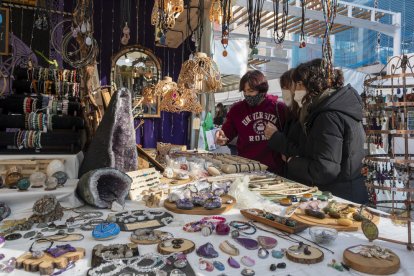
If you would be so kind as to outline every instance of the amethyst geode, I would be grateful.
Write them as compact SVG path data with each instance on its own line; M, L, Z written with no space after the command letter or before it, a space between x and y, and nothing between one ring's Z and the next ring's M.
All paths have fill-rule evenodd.
M197 255L201 257L208 258L214 258L218 257L218 253L214 248L214 246L210 243L209 242L199 247L196 251Z
M77 191L80 196L86 203L99 208L111 208L112 204L114 201L118 203L122 206L124 206L126 197L130 189L132 179L124 173L116 169L110 168L102 168L100 169L92 170L83 175L80 179L77 186Z

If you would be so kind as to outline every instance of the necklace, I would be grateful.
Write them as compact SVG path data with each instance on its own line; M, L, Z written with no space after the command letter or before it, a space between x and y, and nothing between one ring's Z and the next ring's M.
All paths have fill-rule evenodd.
M322 48L322 66L326 70L324 71L328 79L328 83L332 82L333 69L332 60L332 50L330 42L330 34L334 24L334 20L336 16L337 8L338 4L338 0L322 0L322 6L324 17L326 27L325 34L323 39Z
M263 6L264 0L258 0L256 1L250 0L247 1L248 21L249 42L249 46L252 51L251 50L251 55L259 54L258 53L257 45L259 44L260 40L260 36L261 14Z
M306 47L305 36L304 32L305 18L305 14L306 4L304 0L301 0L301 12L302 10L301 19L301 25L300 40L300 44L299 48L303 48Z
M78 214L77 216L68 218L66 221L66 222L70 224L76 222L74 221L82 220L95 219L103 216L103 213L98 211L84 212L79 212L73 211Z
M283 9L282 13L281 22L281 26L279 29L279 0L275 0L277 1L273 1L273 12L274 10L273 18L274 22L273 29L273 33L274 39L277 44L280 44L284 42L286 31L288 18L289 6L289 1L287 0L282 0Z
M221 42L223 46L224 50L222 54L225 58L228 55L227 50L229 38L230 30L230 19L232 18L231 11L232 7L231 2L231 0L222 0L222 9L221 7L222 13L222 37Z

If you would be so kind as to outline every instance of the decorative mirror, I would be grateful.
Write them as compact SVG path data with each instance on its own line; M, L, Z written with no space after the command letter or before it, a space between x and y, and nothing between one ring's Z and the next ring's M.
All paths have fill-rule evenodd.
M153 118L160 118L160 97L155 97L148 96L148 88L156 84L161 79L161 61L154 55L152 51L139 45L133 45L135 46L126 47L115 55L112 59L111 82L118 89L124 87L131 91L134 117ZM144 89L146 93L144 95Z

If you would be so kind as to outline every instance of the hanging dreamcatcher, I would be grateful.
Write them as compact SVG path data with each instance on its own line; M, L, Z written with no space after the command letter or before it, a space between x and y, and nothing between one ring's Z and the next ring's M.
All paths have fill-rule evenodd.
M249 42L249 46L251 50L251 55L259 54L258 53L257 45L259 44L260 40L260 28L261 14L263 6L264 0L247 0L248 22Z
M279 18L279 0L275 0L274 2L273 0L273 34L274 40L277 44L281 44L284 41L286 33L288 19L289 7L289 1L287 0L282 0L283 9L281 14L281 18Z
M333 71L334 69L332 63L332 50L330 42L330 34L332 29L334 25L334 20L336 16L337 8L338 4L338 0L322 0L322 6L326 27L322 45L322 66L324 67L324 71L330 83L332 81Z
M303 48L306 47L306 43L304 31L305 20L305 13L306 5L305 0L301 0L301 26L300 37L299 39L300 43L299 48Z
M222 35L221 42L223 46L224 50L222 54L225 58L228 54L227 50L229 40L230 28L230 21L232 17L232 9L231 0L221 0L222 6L222 25L221 23L222 29Z

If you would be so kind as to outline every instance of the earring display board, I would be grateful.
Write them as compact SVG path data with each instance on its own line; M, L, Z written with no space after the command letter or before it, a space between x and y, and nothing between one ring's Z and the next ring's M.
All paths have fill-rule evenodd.
M81 259L85 256L85 249L81 248L76 248L76 252L69 252L64 254L59 257L55 258L48 254L44 254L44 256L38 259L32 258L32 253L26 253L16 259L16 269L23 269L30 272L35 272L39 271L41 275L51 275L55 268L62 269L66 267L70 261L75 262Z
M343 254L343 259L345 264L351 268L360 272L366 273L374 275L387 275L396 273L400 267L400 259L395 253L391 252L388 259L379 258L375 257L369 257L363 256L355 251L356 248L361 247L358 245L346 249Z
M158 171L154 168L150 168L148 169L144 169L136 171L126 173L131 177L132 181L131 186L129 194L130 199L138 201L143 198L143 192L146 190L157 189L160 184L160 175Z
M92 251L92 256L91 267L95 267L107 262L113 261L118 259L135 257L139 256L138 245L131 243L128 244L121 244L105 245L99 244L95 246Z
M122 231L134 231L134 230L147 228L148 229L154 229L158 228L163 227L169 224L173 221L173 216L169 213L164 211L146 210L133 210L129 211L113 214L108 215L108 221L117 223L120 227Z
M9 51L9 45L8 47L9 39L9 10L6 8L0 8L0 55L8 55Z

